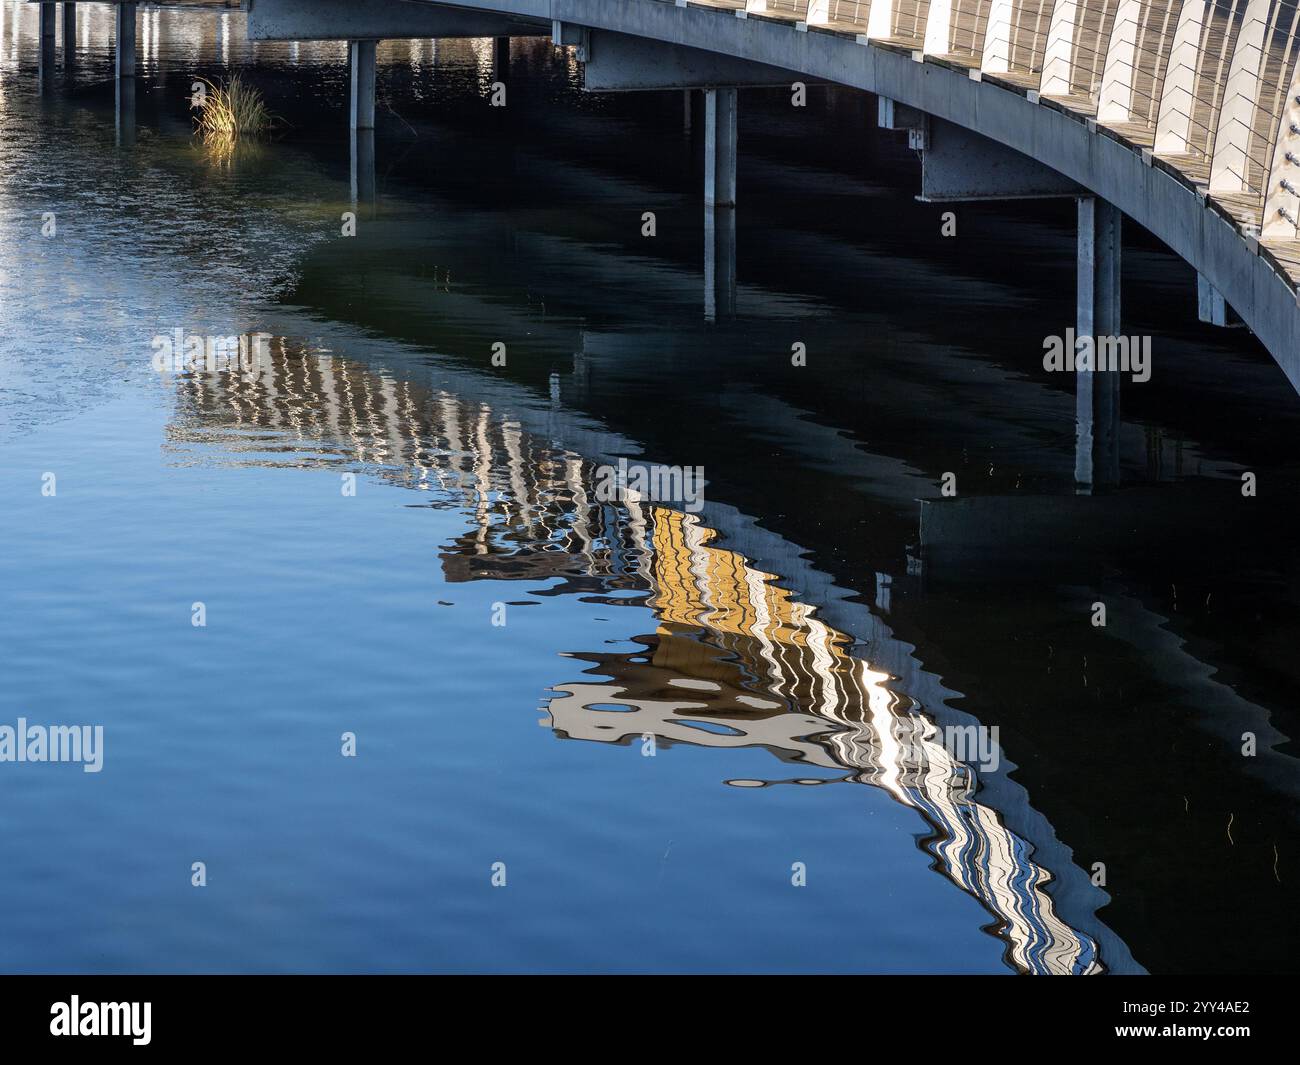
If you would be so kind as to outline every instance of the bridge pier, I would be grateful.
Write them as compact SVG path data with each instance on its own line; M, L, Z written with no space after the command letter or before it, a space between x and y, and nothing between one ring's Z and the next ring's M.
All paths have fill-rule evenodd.
M351 74L350 79L350 128L354 131L373 131L375 124L376 74L376 39L364 40L353 40L349 42L349 50Z
M494 81L505 82L509 75L511 38L507 36L494 37L493 50L493 61Z
M910 146L922 152L922 201L945 203L1075 197L1078 211L1076 338L1115 337L1120 333L1121 213L1113 204L1084 193L1082 187L1038 161L951 122L940 120L883 96L879 98L879 124L882 128L908 130ZM1075 482L1080 493L1119 482L1120 379L1119 370L1076 370L1076 435Z
M705 133L705 256L704 260L705 288L705 319L711 321L734 316L736 299L736 179L738 124L738 90L734 88L709 88L704 91Z
M1223 296L1202 274L1197 273L1198 318L1201 322L1224 328L1238 328L1244 324L1225 300Z
M55 65L55 42L56 11L54 3L40 3L39 8L38 91L45 94L52 88Z
M121 3L115 7L115 77L119 82L125 79L134 79L136 71L137 36L136 27L136 3Z
M736 202L736 174L738 131L738 90L734 88L707 88L704 92L705 126L705 207L734 207Z
M1078 199L1078 253L1076 337L1120 336L1121 322L1120 290L1121 274L1121 213L1113 204L1087 195ZM1081 492L1119 483L1120 375L1116 370L1076 371L1076 461L1075 480Z

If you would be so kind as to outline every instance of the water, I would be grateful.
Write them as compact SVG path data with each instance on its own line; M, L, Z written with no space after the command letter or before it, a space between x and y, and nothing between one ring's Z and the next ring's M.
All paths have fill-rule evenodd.
M1300 401L1250 336L1196 325L1191 272L1130 225L1126 250L1125 330L1155 336L1152 381L1125 387L1120 489L1075 495L1073 381L1042 371L1043 339L1072 324L1072 207L958 208L958 236L940 236L940 207L914 203L915 160L891 135L871 131L874 100L816 89L801 113L781 93L743 95L736 308L705 306L698 147L682 130L680 97L584 97L577 68L542 43L515 42L505 111L490 109L491 41L383 44L375 207L351 203L342 45L248 45L238 13L144 12L134 134L115 125L108 9L83 10L76 57L37 95L34 8L5 2L0 75L0 723L103 724L104 768L0 762L0 966L7 971L1224 972L1295 969L1297 564L1291 537ZM284 124L273 140L224 158L190 137L190 85L238 70L261 88ZM151 338L180 329L197 336L269 335L265 373L156 372ZM619 463L704 469L703 505L599 496L605 469ZM958 742L996 730L995 760ZM956 474L958 500L940 497L943 474Z

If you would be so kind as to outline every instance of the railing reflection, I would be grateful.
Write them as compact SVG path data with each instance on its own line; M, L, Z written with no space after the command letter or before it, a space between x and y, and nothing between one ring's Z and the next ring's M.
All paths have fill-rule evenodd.
M447 581L560 579L545 595L575 590L651 607L658 623L637 654L570 654L592 667L581 681L557 684L547 707L556 736L615 744L650 733L662 744L767 748L782 759L841 774L835 780L878 786L922 816L932 829L924 844L940 872L979 901L993 917L1012 966L1025 973L1093 973L1103 970L1094 941L1062 919L1047 888L1053 876L1034 861L1033 847L979 799L978 769L950 753L930 712L852 649L852 638L821 621L816 610L718 539L697 517L627 493L615 503L598 498L596 464L536 436L483 403L372 372L360 364L278 337L258 374L188 373L172 377L179 401L168 439L179 460L191 448L217 443L236 462L300 467L361 466L386 481L437 494L435 506L464 508L469 528L439 552ZM765 781L737 781L736 786L765 786Z

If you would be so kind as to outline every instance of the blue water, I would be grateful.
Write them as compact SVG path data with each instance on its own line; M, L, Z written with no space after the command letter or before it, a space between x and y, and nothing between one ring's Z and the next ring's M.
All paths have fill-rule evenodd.
M649 759L634 749L560 742L537 722L544 692L578 674L565 649L631 649L627 639L655 627L647 608L604 609L571 597L532 597L501 581L449 586L437 571L436 550L469 525L464 509L413 507L407 490L363 478L355 498L342 497L337 473L222 466L220 452L177 466L160 446L168 425L166 398L143 388L5 444L3 554L5 683L0 718L105 725L105 769L96 776L70 766L8 766L1 780L6 854L3 966L21 971L291 971L763 969L998 969L998 942L981 934L979 906L928 870L916 817L871 788L729 789L723 777L763 777L777 769L767 752L676 748ZM536 604L508 610L506 627L491 626L492 603L506 599ZM810 866L807 889L790 887L791 861ZM190 887L190 862L207 863L208 888ZM40 496L40 473L60 474L55 499ZM342 732L357 734L357 758L340 756ZM507 887L490 887L491 865L506 862ZM206 604L207 627L191 626L191 603Z

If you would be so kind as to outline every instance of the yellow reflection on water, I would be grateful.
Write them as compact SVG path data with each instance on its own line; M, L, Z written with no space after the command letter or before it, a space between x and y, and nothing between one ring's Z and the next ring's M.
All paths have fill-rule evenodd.
M1101 972L1095 942L1062 919L1046 889L1052 876L1034 861L1032 846L1008 828L997 811L980 800L977 769L951 754L931 713L898 687L898 680L851 651L854 640L827 624L774 574L755 568L698 518L627 493L617 504L597 502L598 465L498 414L489 404L388 376L282 336L271 342L269 363L254 377L193 372L172 378L178 405L168 436L179 457L194 445L220 445L223 461L292 466L360 465L391 482L451 498L464 510L468 528L440 553L446 581L565 578L640 597L658 619L640 654L574 653L604 679L558 683L546 709L556 737L610 743L650 734L665 746L681 743L718 748L758 747L884 791L922 816L933 830L926 846L940 872L979 901L994 918L1013 967L1028 974ZM766 786L749 779L736 786Z

